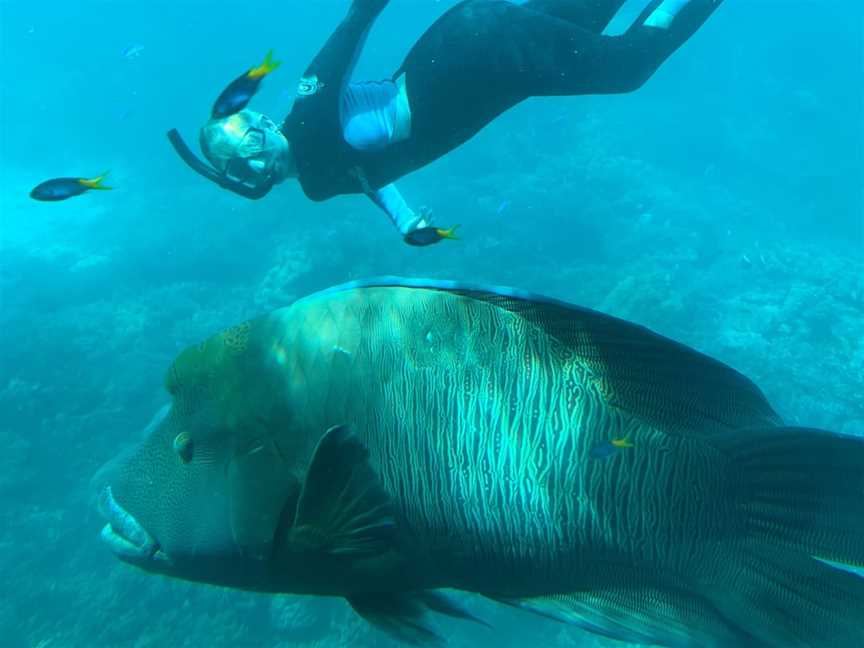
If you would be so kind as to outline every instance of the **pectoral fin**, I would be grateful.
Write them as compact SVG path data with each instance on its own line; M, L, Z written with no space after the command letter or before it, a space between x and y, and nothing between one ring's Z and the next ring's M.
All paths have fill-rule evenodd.
M313 456L299 500L291 540L294 545L335 555L358 557L379 555L394 546L395 522L390 498L370 464L368 450L347 425L331 427L320 440Z
M414 645L439 645L444 643L443 638L432 629L428 622L428 612L435 612L448 616L472 621L491 627L462 608L450 598L438 592L427 590L408 592L374 593L350 596L347 600L354 610L367 621L398 640Z

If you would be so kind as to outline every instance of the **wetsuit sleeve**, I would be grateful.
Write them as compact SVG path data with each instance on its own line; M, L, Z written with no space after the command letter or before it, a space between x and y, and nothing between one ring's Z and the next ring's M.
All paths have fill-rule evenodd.
M389 0L353 0L348 13L310 64L304 74L304 79L314 79L322 92L341 94L349 79L370 28L376 18L385 7Z
M378 190L373 191L368 194L375 204L379 206L389 217L398 230L403 236L409 233L418 226L420 218L407 204L395 185L391 183Z
M352 161L343 135L342 118L343 95L368 32L377 16L387 4L387 0L353 0L346 15L306 69L297 87L297 94L291 110L280 129L291 144L296 162L298 179L306 197L318 201L343 193L369 192L369 184L365 171ZM375 182L376 188L395 178L395 176Z

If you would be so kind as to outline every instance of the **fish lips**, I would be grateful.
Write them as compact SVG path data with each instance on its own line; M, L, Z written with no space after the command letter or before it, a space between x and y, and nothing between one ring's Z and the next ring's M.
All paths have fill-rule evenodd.
M101 539L120 560L142 566L169 566L171 562L168 556L161 548L158 542L134 516L117 501L110 486L104 486L98 495L98 510L107 521L100 533Z

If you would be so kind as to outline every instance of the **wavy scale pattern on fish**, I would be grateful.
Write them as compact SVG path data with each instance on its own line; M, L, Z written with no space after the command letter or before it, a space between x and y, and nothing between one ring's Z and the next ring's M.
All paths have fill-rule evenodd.
M689 441L661 433L644 419L609 405L610 388L603 375L598 352L587 359L523 315L471 296L431 291L421 299L409 290L401 300L390 287L331 297L316 316L317 330L339 330L338 322L354 319L357 325L328 337L322 353L351 385L336 380L328 381L326 409L356 423L369 445L387 487L397 495L407 522L430 553L448 561L440 568L483 581L491 577L482 567L494 565L495 581L517 584L522 591L529 581L572 583L607 570L603 562L637 561L674 570L683 563L711 562L705 548L717 541L724 512L716 499L701 496L719 487L716 470L703 470L718 454L706 447L672 460ZM632 439L636 447L602 462L589 459L590 449L613 438ZM685 479L691 484L685 495L674 485ZM465 585L495 587L496 583L476 582ZM371 364L375 378L370 389L368 368Z

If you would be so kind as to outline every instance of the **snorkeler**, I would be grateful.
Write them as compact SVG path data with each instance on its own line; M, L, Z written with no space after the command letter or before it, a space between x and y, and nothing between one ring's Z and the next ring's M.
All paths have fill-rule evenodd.
M288 178L298 178L306 197L319 202L340 194L364 193L388 214L408 244L427 245L452 237L452 231L432 227L428 212L410 209L393 183L396 179L433 161L467 141L500 114L529 97L623 93L638 89L708 18L723 0L652 0L623 34L610 37L602 33L627 0L532 0L519 4L505 0L465 0L447 11L420 37L391 79L378 82L350 83L350 75L371 26L389 0L353 0L346 16L305 71L299 83L295 103L281 127L262 114L245 109L225 117L209 119L200 132L200 145L211 166L194 156L174 129L168 135L178 152L193 169L223 187L250 198L261 198L276 184Z

